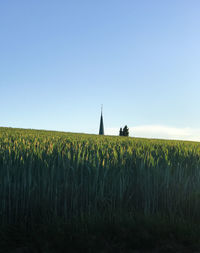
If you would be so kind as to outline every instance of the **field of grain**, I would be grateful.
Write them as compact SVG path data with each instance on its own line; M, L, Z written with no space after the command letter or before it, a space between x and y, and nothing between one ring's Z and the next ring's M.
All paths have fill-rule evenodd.
M200 143L191 142L156 140L138 139L134 138L102 136L31 130L0 128L0 224L30 223L41 222L50 223L57 219L64 221L74 218L87 216L88 217L114 217L116 212L121 212L129 214L139 213L145 216L152 215L165 215L173 220L177 217L195 222L200 220Z

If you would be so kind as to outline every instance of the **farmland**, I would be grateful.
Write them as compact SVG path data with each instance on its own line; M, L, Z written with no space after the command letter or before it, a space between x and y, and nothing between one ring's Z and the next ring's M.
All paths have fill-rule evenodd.
M92 224L107 223L123 224L123 219L129 224L137 217L141 217L143 221L152 217L157 221L167 219L167 224L188 224L197 230L200 225L200 143L194 142L173 141L120 137L103 136L36 130L29 130L6 128L0 128L0 194L1 198L0 205L0 227L25 225L26 229L31 228L36 224L40 225L63 224L87 224L88 219Z

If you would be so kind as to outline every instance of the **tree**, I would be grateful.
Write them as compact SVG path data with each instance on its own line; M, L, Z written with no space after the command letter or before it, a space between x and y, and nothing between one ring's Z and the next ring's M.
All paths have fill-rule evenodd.
M119 136L123 136L123 132L122 128L120 128L119 135Z
M119 136L129 136L129 130L127 126L126 124L125 126L122 131L122 127L121 129L120 127Z
M126 124L125 127L123 129L123 136L129 136L129 130Z

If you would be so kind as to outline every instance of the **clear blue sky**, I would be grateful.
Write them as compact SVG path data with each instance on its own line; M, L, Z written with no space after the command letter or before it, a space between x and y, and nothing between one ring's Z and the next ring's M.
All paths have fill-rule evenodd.
M104 104L104 118L105 128L117 129L126 124L130 127L155 125L178 128L200 129L200 14L200 0L194 0L103 0L99 1L87 0L36 0L32 1L18 0L0 1L0 126L58 130L80 132L98 133L100 116L100 105Z

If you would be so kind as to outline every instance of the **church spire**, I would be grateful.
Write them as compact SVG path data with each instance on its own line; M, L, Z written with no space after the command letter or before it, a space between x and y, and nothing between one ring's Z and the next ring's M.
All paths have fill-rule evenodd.
M104 130L103 117L103 104L101 107L101 115L100 122L99 135L104 135Z

